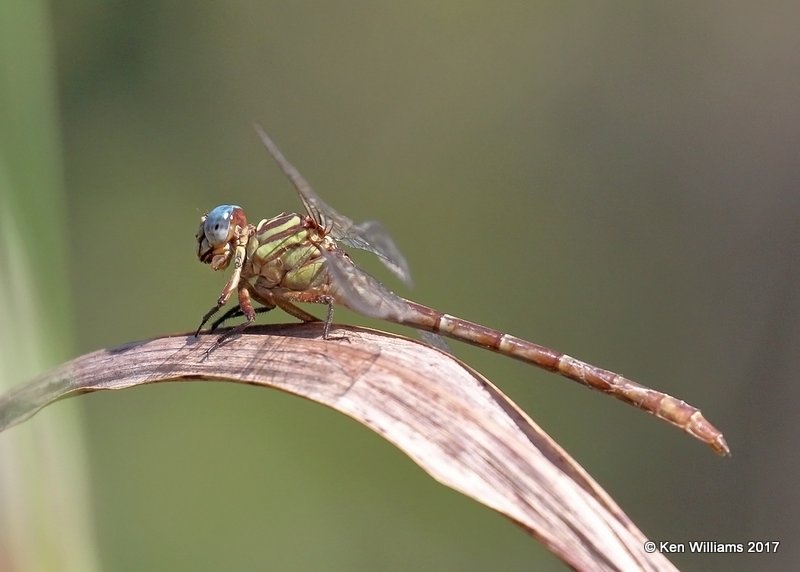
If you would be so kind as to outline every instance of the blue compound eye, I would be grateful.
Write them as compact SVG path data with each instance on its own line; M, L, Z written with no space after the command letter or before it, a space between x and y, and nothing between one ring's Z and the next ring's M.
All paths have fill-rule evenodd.
M203 225L204 233L208 242L212 246L217 246L226 242L229 237L232 216L234 209L239 208L235 205L222 205L213 209L207 216Z

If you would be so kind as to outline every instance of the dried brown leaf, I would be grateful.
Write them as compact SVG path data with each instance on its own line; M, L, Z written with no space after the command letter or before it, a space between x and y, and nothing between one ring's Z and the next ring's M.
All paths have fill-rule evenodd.
M339 327L333 335L345 335L349 341L322 341L318 324L258 326L206 356L206 351L217 337L182 335L151 339L81 356L0 398L0 431L20 422L56 399L93 391L119 389L151 383L190 380L233 381L278 389L322 403L355 419L396 445L435 479L506 516L543 543L564 562L578 570L675 570L661 554L644 552L645 537L594 480L493 384L451 355L412 340L364 328Z

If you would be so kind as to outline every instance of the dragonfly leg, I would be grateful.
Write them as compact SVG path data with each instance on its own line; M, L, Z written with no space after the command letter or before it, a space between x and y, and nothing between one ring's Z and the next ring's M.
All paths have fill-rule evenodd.
M334 309L334 300L332 296L328 295L324 295L320 297L319 302L327 305L327 313L323 328L323 340L331 340L350 341L346 336L330 336L329 334L331 325L333 321Z
M345 336L339 337L333 337L329 336L330 327L332 323L334 298L327 294L323 294L305 291L301 292L289 290L277 289L273 291L273 297L275 304L287 312L304 321L319 321L317 317L312 316L295 305L294 302L314 303L327 305L328 310L323 327L323 339L338 340L347 340Z
M207 321L223 307L227 302L231 295L238 287L241 275L244 256L244 246L242 245L236 247L236 252L234 260L234 271L231 277L225 286L217 301L216 305L209 310L204 316L195 333L195 337L199 336L200 331Z
M325 296L319 301L327 305L327 312L323 328L323 339L327 340L330 339L329 333L331 324L332 324L334 311L333 301L330 296Z
M240 306L238 305L227 311L224 315L213 322L209 329L209 332L213 332L221 326L227 320L245 315ZM274 309L274 306L260 306L254 310L256 314L265 313Z
M312 315L293 304L295 300L294 292L284 288L271 288L265 287L257 281L253 288L252 295L255 300L267 307L278 307L303 322L307 322L320 321L316 317ZM307 300L298 300L301 301L309 301Z
M319 321L318 318L306 312L286 299L276 297L275 300L276 305L289 314L304 322L312 322Z
M218 312L222 305L218 303L207 312L203 317L200 324L197 329L195 333L195 337L198 337L200 332L202 328L211 317Z
M255 321L256 312L252 305L250 294L247 288L240 288L238 292L239 304L239 309L245 317L246 321L229 330L218 337L214 344L206 351L206 356L222 345L227 340L240 334L250 325Z

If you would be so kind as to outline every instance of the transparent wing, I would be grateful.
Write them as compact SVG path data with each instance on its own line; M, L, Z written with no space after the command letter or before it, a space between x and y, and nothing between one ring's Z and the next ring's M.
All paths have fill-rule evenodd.
M376 221L368 221L358 224L336 211L322 200L300 173L284 156L262 127L256 123L255 128L263 143L284 174L288 177L300 196L306 210L311 217L335 239L348 246L371 252L379 257L385 266L406 284L411 285L410 270L404 257L382 225Z
M401 323L413 316L413 311L403 299L389 290L381 283L359 268L340 250L330 251L319 249L326 261L327 268L332 278L331 287L331 293L335 301L365 316Z
M443 337L435 333L424 330L417 330L423 342L444 352L449 354L453 354L451 348Z
M414 313L405 300L389 290L381 283L359 268L341 251L330 252L320 249L326 261L327 267L332 279L332 294L337 302L357 312L370 317L401 323L412 320ZM432 332L418 329L422 341L450 354L450 348L442 337Z
M348 246L371 252L377 255L385 266L408 286L412 286L412 281L407 261L381 223L377 221L365 221L351 227L349 233L339 238L341 242Z

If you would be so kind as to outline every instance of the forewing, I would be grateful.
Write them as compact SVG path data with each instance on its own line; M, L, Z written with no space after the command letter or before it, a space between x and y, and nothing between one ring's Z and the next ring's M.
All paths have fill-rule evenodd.
M284 174L288 177L298 193L308 214L335 239L348 246L371 252L378 256L385 266L406 284L411 285L410 271L406 260L381 224L375 221L368 221L358 224L338 212L322 200L300 173L284 156L276 145L260 125L256 124L255 128L264 145Z
M410 270L406 260L388 233L379 221L366 221L352 227L347 235L338 239L346 245L368 251L376 254L385 266L408 286L412 285Z

